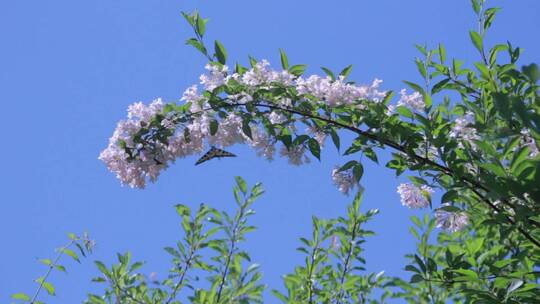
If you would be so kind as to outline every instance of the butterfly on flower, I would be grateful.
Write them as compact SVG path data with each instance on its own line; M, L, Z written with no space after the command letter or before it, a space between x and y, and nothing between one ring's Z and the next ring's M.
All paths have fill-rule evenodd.
M203 163L214 158L232 157L236 157L236 155L227 151L212 146L209 151L202 156L194 165L198 165Z

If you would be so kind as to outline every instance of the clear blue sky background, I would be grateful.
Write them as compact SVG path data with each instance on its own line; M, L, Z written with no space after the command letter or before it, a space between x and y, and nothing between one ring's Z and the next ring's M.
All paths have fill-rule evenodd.
M244 246L262 266L265 282L274 287L281 287L280 275L290 271L302 258L296 251L298 237L309 234L312 215L330 217L342 214L350 199L340 194L332 184L330 174L333 165L345 163L330 145L324 150L323 161L300 167L291 167L282 158L270 163L256 157L254 152L244 147L231 148L240 157L193 166L194 158L180 161L163 174L158 182L141 191L123 187L97 158L119 119L125 118L127 105L136 101L148 102L157 96L175 102L186 87L196 82L205 62L193 49L184 45L184 40L191 35L179 12L198 9L211 20L208 26L208 38L218 38L226 45L230 59L246 62L247 55L268 59L279 67L278 47L285 48L291 62L309 64L311 73L319 73L319 65L338 70L352 63L355 67L350 78L360 82L370 82L375 77L382 78L386 89L401 89L403 80L419 80L412 60L417 54L413 43L446 44L449 56L470 60L477 57L466 32L477 25L468 1L389 1L193 1L105 0L83 1L54 0L50 1L1 1L0 6L0 84L2 139L0 157L3 161L0 185L0 302L8 304L10 294L21 291L32 293L36 286L31 281L45 272L36 259L52 256L54 249L66 241L66 233L88 231L97 241L96 253L79 265L68 264L69 275L54 273L51 277L59 296L50 303L78 303L98 287L89 280L97 274L92 260L113 261L116 252L132 251L134 258L149 261L143 272L165 275L169 258L161 248L173 244L180 235L178 221L172 206L178 202L195 206L204 201L218 208L229 209L232 204L231 188L234 175L241 175L251 183L262 180L267 192L255 206L257 213L253 220L259 228ZM401 206L395 190L399 182L389 170L368 163L363 181L366 191L363 209L379 208L382 212L369 226L378 232L366 245L369 269L403 276L404 254L414 250L413 238L408 232L409 218L414 212ZM540 1L491 1L502 8L488 41L504 42L508 40L524 48L522 63L539 62Z

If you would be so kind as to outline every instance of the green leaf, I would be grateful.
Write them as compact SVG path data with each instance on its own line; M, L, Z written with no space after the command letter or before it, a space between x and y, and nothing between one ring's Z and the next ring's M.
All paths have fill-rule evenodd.
M26 301L30 301L30 297L24 293L16 293L11 296L12 299Z
M210 123L210 133L212 136L216 134L218 129L218 124L217 120L211 120Z
M284 70L287 70L289 67L288 59L286 55L286 54L283 49L279 49L280 53L281 65Z
M417 274L416 274L412 276L410 280L410 283L416 283L424 281L423 277L421 275Z
M320 160L320 146L317 140L310 138L308 141L308 147L313 156Z
M453 271L463 276L459 277L460 279L464 279L470 281L477 281L478 279L478 275L473 271L469 269L458 269Z
M193 16L184 12L181 12L182 15L188 23L192 26L194 26L195 23L194 18Z
M486 10L484 14L484 25L483 23L484 32L488 30L490 27L496 15L496 13L501 9L499 8L490 8Z
M522 68L522 72L532 81L530 82L536 83L540 78L540 71L538 67L535 63L533 63L529 65L524 65Z
M47 282L43 282L43 288L45 288L49 295L55 295L55 289L53 285L51 283Z
M186 44L194 47L203 54L206 55L207 55L208 52L207 51L203 44L201 42L194 38L191 38L186 40Z
M407 81L402 81L406 84L412 89L422 94L424 94L424 89L419 85L415 83Z
M43 264L49 266L53 263L52 262L50 259L40 259L39 261Z
M177 214L182 217L189 216L191 213L189 207L186 206L181 204L176 204L175 207Z
M110 273L106 266L100 261L96 261L94 262L98 268L106 277L110 278Z
M449 77L438 82L434 85L433 86L431 92L432 95L437 93L444 89L447 83L451 80Z
M416 186L427 185L428 183L425 179L415 176L408 176L408 177Z
M305 65L300 64L298 65L294 65L289 68L289 72L294 75L297 76L301 76L305 71L307 66Z
M327 68L323 67L320 68L325 72L325 74L328 76L333 80L337 79L336 78L333 72Z
M504 44L497 44L499 45L495 45L490 51L489 56L489 61L490 65L494 65L496 61L498 52L506 50L508 50L508 46Z
M404 106L398 106L396 109L397 113L398 113L403 116L407 118L408 118L412 119L414 115L413 115L412 111Z
M208 21L200 17L201 16L197 14L196 17L196 26L195 28L197 33L202 37L204 36L206 28L206 22Z
M419 274L422 272L419 269L412 265L407 265L405 268L406 271L409 271L414 272Z
M353 175L354 179L357 183L360 181L364 171L363 166L361 163L356 163L354 167L353 168Z
M62 265L55 265L54 267L59 271L66 273L67 272L65 267Z
M423 62L420 59L416 58L415 61L416 66L417 64L417 69L424 79L427 78L427 71L425 67Z
M247 193L247 184L243 178L239 176L236 176L235 179L237 184L241 191L245 194Z
M251 139L252 139L252 133L251 126L249 124L249 120L247 119L243 119L242 122L242 127L243 133Z
M226 64L227 54L225 49L223 45L217 40L215 40L214 50L215 54L216 59L217 57L218 62L222 64Z
M340 150L340 139L336 131L332 127L331 133L330 131L331 138L334 144L338 151Z
M340 73L339 75L345 77L345 78L348 77L348 76L352 70L353 65L348 65L350 66L345 67Z
M455 190L450 190L446 192L446 193L442 195L441 200L441 204L452 202L457 198L459 198L459 193Z
M65 248L61 251L65 254L69 256L75 260L76 262L80 263L80 260L78 256L73 250L66 248Z
M442 65L445 61L446 59L446 51L443 45L441 44L439 44L439 58Z
M473 9L476 14L479 14L480 12L480 8L481 8L479 3L478 0L471 0L471 2Z
M483 53L483 40L481 36L478 32L474 31L471 31L469 32L471 40L476 49L481 53Z
M349 161L345 164L339 168L338 172L340 172L345 171L351 168L357 163L358 163L358 162L354 160L350 160L352 161Z

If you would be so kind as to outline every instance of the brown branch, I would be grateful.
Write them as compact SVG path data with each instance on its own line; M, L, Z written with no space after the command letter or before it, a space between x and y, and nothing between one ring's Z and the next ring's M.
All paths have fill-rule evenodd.
M353 132L363 137L394 149L410 156L422 163L430 165L440 172L453 178L456 178L468 184L470 190L477 194L483 202L487 204L490 208L499 213L503 213L501 209L496 206L484 195L477 190L487 191L490 190L483 185L467 177L459 177L455 171L450 168L433 161L426 157L423 157L414 153L410 153L405 147L391 140L384 138L350 125L336 121L330 118L324 117L310 113L300 111L290 108L286 108L274 105L262 103L252 103L249 105L283 111L321 121L334 125ZM517 230L537 247L540 248L540 241L536 240L531 234L517 225ZM247 104L230 103L219 106L222 108L247 106ZM197 112L191 113L185 113L182 115L191 116L197 115L214 109L212 108L206 108ZM504 216L511 225L516 226L516 221L507 215Z

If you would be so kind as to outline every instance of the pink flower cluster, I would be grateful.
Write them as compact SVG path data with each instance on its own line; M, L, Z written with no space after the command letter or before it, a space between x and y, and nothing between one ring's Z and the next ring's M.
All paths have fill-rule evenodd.
M146 181L146 177L152 180L156 179L164 165L158 165L155 160L143 151L140 158L135 165L128 161L129 156L125 149L119 145L121 141L127 146L137 148L133 141L133 136L140 130L142 126L148 125L151 119L158 113L162 112L164 105L159 98L147 106L140 102L130 105L128 109L128 119L119 121L113 134L109 140L109 144L107 148L101 152L99 159L105 163L110 171L114 172L123 184L128 184L133 187L143 187Z
M449 134L449 137L459 140L458 147L463 148L463 142L469 142L473 150L476 146L473 140L479 140L480 136L477 134L477 130L472 126L475 122L474 113L470 112L466 112L464 116L456 119L454 125Z
M106 148L99 157L107 166L109 170L115 173L122 183L132 187L143 188L147 181L155 181L162 170L177 159L203 152L209 145L225 147L240 143L244 143L254 148L259 156L263 156L269 160L273 159L276 149L276 140L257 125L250 125L251 138L244 134L242 118L235 111L230 111L226 117L220 117L210 108L207 100L198 90L197 85L193 85L184 92L181 100L190 104L191 120L180 125L176 116L163 113L165 105L159 99L147 106L139 102L130 106L128 110L128 118L119 122ZM208 72L200 77L200 83L205 90L210 91L234 81L246 87L239 94L226 96L230 102L243 104L253 100L252 94L258 89L276 86L283 87L294 87L300 95L315 97L317 102L326 103L331 106L354 104L361 106L361 102L367 100L374 102L380 102L386 93L378 90L381 80L375 80L370 86L360 86L345 82L343 78L334 81L314 75L307 78L297 77L285 70L273 70L267 61L263 60L241 75L236 73L230 75L228 67L208 63L205 68ZM172 135L163 142L150 138L143 144L133 142L133 136L143 128L147 128L158 113L164 117L160 123L162 127L172 131ZM280 148L280 155L288 158L290 164L296 165L307 164L310 160L306 154L306 149L303 145ZM279 111L272 111L267 116L272 123L288 123L288 117ZM308 131L322 145L326 137L326 133L311 127ZM282 107L291 107L291 100L286 98L276 100L264 101ZM211 131L211 124L215 121L219 123L214 135ZM126 152L126 148L135 153L135 157ZM290 128L295 128L291 123Z
M397 104L397 106L404 106L408 108L413 111L417 111L420 112L424 111L425 107L425 104L423 98L421 94L417 92L413 92L412 94L408 95L405 88L400 91L400 99Z
M335 167L332 172L332 179L334 183L339 190L341 192L347 195L348 195L350 191L359 185L356 181L354 177L353 173L351 169L342 171L339 171L339 167Z
M535 140L534 139L531 135L529 130L528 129L524 129L520 132L522 136L522 143L529 148L529 157L534 158L540 154L540 152L537 145Z
M409 183L406 183L398 185L397 192L400 196L402 205L406 206L409 208L424 208L429 206L429 198L434 189L426 185L418 187L413 184Z
M452 212L446 211L442 209L438 209L435 213L436 222L437 224L437 228L441 228L450 232L456 232L461 230L468 225L469 221L468 215L464 212ZM443 204L443 206L448 206L448 204Z
M363 100L370 100L376 102L380 102L385 97L386 92L377 90L382 82L379 78L374 80L371 86L358 86L350 83L346 83L344 77L340 76L337 80L333 80L329 77L321 77L317 75L312 75L306 79L299 77L296 82L296 88L298 93L304 95L310 95L319 100L324 100L328 105L332 106L349 105L354 104L361 108L365 106L358 101Z

